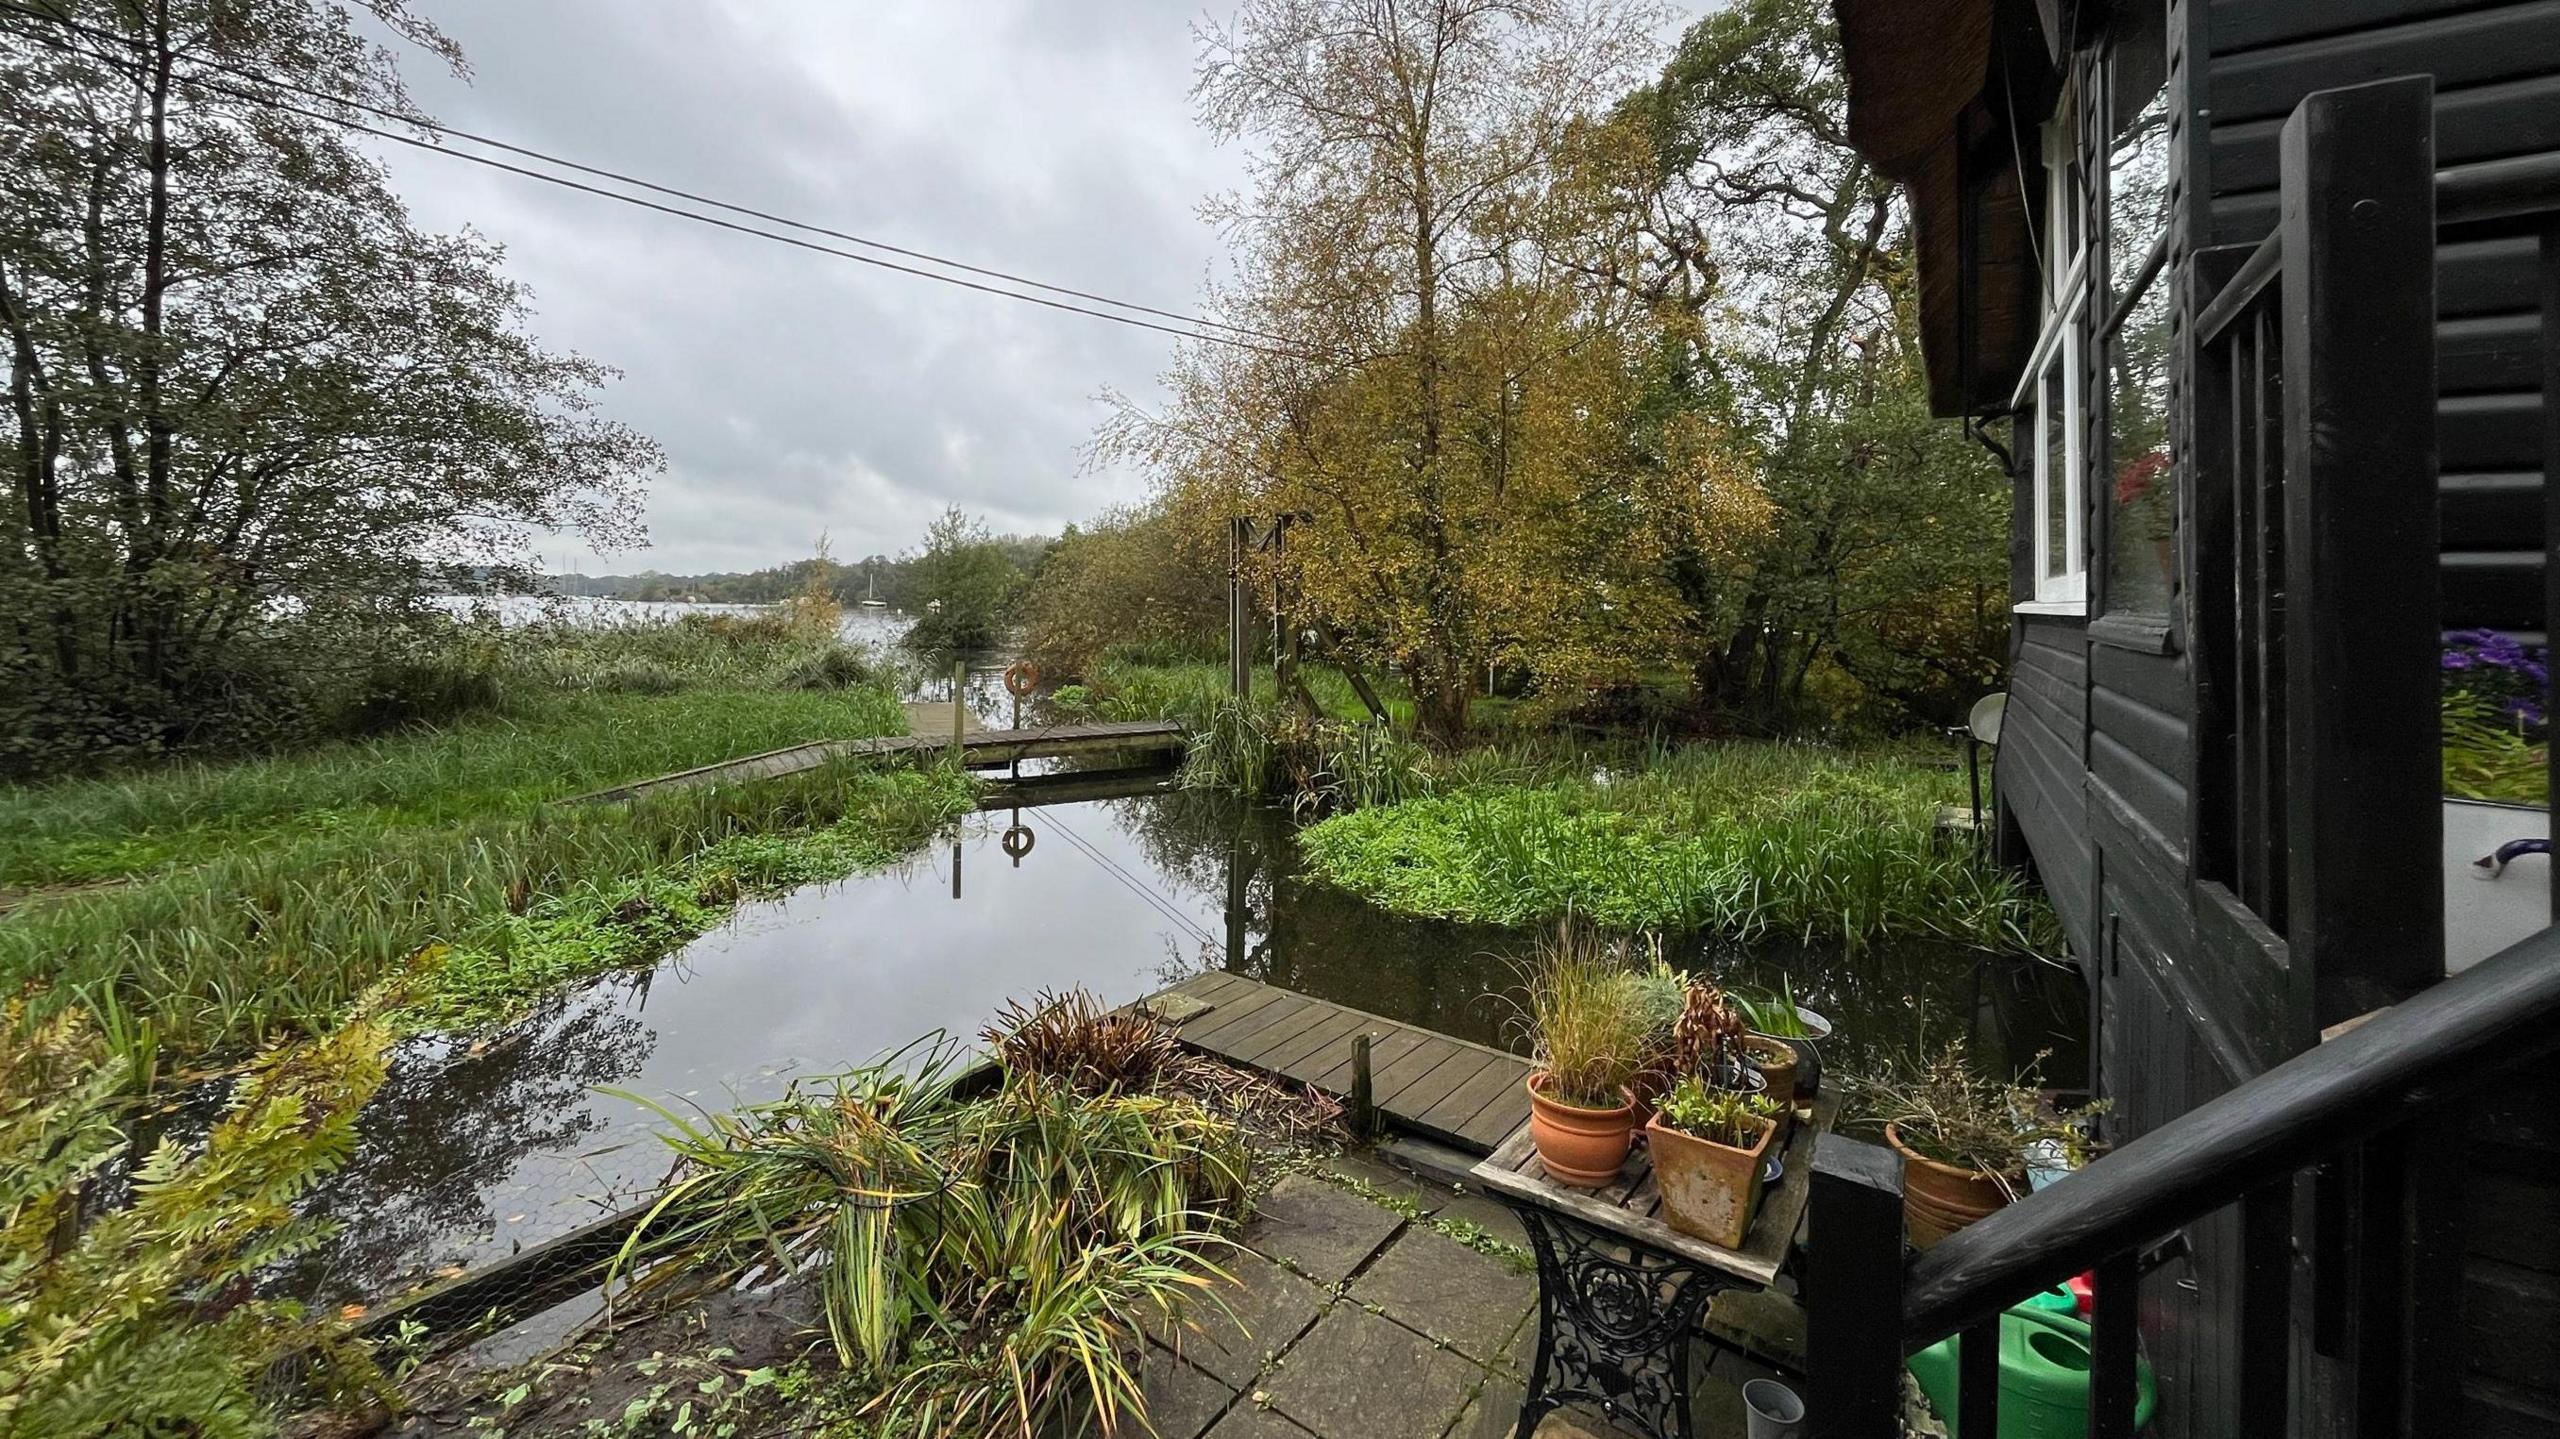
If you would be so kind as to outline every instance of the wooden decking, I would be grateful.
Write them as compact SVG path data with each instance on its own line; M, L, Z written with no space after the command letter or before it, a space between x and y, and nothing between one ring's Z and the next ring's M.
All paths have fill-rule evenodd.
M1371 1037L1372 1101L1389 1123L1476 1154L1488 1153L1528 1119L1525 1083L1531 1065L1519 1056L1219 971L1195 977L1153 998L1151 1005L1177 995L1210 1007L1175 1022L1184 1043L1232 1064L1307 1084L1338 1098L1350 1089L1355 1036Z
M775 777L814 769L842 757L934 756L953 748L946 721L944 732L813 742L617 786L560 801L567 804L613 803L674 789ZM1172 720L1066 725L1004 730L969 730L958 742L964 764L973 767L1003 766L1022 759L1075 757L1101 753L1180 750L1187 741L1182 727Z

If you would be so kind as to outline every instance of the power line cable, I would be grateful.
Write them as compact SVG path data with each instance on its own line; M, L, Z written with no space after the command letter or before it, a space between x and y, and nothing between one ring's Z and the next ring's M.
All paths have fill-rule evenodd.
M361 111L439 135L482 145L552 165L753 218L962 271L1176 321L1169 325L983 284L725 220L440 145L191 74L171 73L181 82L327 124L587 194L919 278L1175 336L1224 344L1285 358L1314 358L1269 332L1056 285L881 242L708 197L450 127L421 116L384 108L218 61L189 57L186 63L239 76L274 89ZM0 11L40 20L113 44L128 44L129 38L38 9L0 0ZM120 61L61 41L30 35L37 43L112 65Z

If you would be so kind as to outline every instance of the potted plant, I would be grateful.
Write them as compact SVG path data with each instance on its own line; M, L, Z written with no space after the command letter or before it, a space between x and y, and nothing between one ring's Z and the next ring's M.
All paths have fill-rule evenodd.
M1635 1120L1638 1127L1651 1118L1658 1100L1678 1078L1675 1043L1678 1023L1686 1007L1692 980L1657 956L1648 968L1635 974L1635 988L1645 1025L1644 1056L1629 1084L1636 1108Z
M1647 1019L1637 980L1608 946L1568 923L1530 964L1527 1007L1537 1067L1528 1079L1533 1144L1548 1175L1567 1185L1596 1189L1614 1181L1632 1142L1635 1103L1628 1086L1646 1057Z
M1873 1116L1882 1120L1887 1143L1903 1156L1906 1229L1914 1247L1925 1249L2023 1195L2029 1162L2059 1151L2068 1166L2085 1162L2088 1144L2077 1118L2060 1115L2031 1081L2034 1070L2007 1082L1978 1073L1959 1039L1927 1059L1861 1084Z
M1775 994L1735 995L1735 1004L1741 1010L1751 1035L1786 1044L1798 1053L1794 1092L1797 1097L1810 1097L1818 1091L1820 1072L1818 1045L1834 1033L1831 1022L1819 1013L1795 1002L1790 982L1783 979Z
M1684 1078L1667 1096L1646 1131L1665 1218L1675 1228L1725 1248L1739 1248L1758 1207L1766 1156L1776 1137L1778 1102L1767 1096L1711 1087L1695 1074Z

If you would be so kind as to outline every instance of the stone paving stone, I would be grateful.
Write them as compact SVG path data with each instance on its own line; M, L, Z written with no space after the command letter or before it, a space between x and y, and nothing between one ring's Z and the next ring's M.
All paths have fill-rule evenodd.
M1404 1220L1396 1214L1318 1178L1293 1174L1281 1180L1259 1205L1255 1219L1245 1230L1242 1241L1255 1251L1281 1261L1325 1285L1339 1283L1391 1237Z
M1256 1378L1266 1358L1283 1350L1317 1318L1331 1298L1326 1291L1269 1260L1250 1253L1220 1255L1215 1262L1238 1282L1215 1285L1210 1292L1225 1305L1225 1313L1204 1298L1189 1305L1190 1326L1175 1334L1158 1334L1157 1339L1226 1384L1242 1388Z
M1162 1349L1151 1349L1141 1366L1140 1376L1149 1416L1159 1439L1198 1439L1234 1400L1236 1391L1204 1371Z
M1507 1206L1485 1194L1470 1189L1464 1192L1446 1192L1434 1212L1439 1221L1467 1221L1480 1226L1501 1242L1526 1251L1529 1247L1528 1238L1518 1218Z
M1381 1192L1413 1204L1425 1213L1434 1212L1453 1196L1449 1186L1428 1181L1400 1166L1386 1161L1366 1150L1350 1150L1331 1156L1326 1160L1326 1168L1343 1178L1368 1185Z
M1211 1432L1208 1439L1307 1439L1308 1431L1279 1414L1260 1409L1248 1401L1238 1404ZM1357 1439L1361 1431L1353 1431L1339 1436L1327 1436L1327 1439Z
M1278 1372L1264 1382L1276 1408L1329 1439L1437 1439L1483 1379L1483 1370L1395 1324L1352 1305L1338 1305L1287 1354Z
M1516 1428L1519 1409L1525 1398L1525 1388L1519 1381L1495 1376L1487 1380L1458 1416L1447 1432L1446 1439L1510 1439Z
M1408 1229L1351 1284L1350 1295L1358 1304L1378 1306L1399 1323L1432 1338L1447 1341L1464 1356L1480 1363L1494 1363L1535 1303L1536 1279L1425 1228Z

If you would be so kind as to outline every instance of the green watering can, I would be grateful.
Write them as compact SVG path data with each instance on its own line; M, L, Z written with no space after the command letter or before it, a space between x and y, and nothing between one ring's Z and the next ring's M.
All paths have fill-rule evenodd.
M2089 1325L2068 1312L2076 1306L2067 1291L2055 1290L2012 1307L2001 1318L1998 1439L2079 1439L2087 1434L2091 1370ZM1950 1337L1910 1357L1909 1368L1955 1439L1964 1439L1955 1425L1959 1337ZM2151 1365L2137 1357L2135 1428L2146 1428L2155 1408L2156 1394Z

